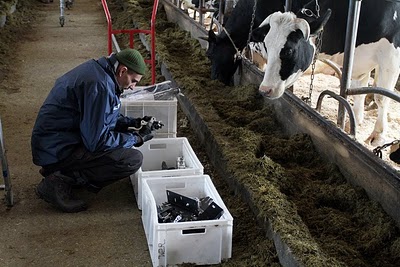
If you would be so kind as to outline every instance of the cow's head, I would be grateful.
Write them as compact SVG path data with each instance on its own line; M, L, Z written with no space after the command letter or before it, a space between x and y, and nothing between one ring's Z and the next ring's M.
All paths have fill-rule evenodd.
M240 63L240 60L236 59L235 58L236 51L229 37L223 32L217 35L210 28L208 35L207 42L208 40L208 48L206 54L211 62L211 79L216 79L222 82L226 85L232 85L233 81L233 76L236 70Z
M263 55L268 61L265 71L263 80L259 88L260 92L264 95L271 98L278 98L282 96L285 89L292 85L304 72L310 65L313 59L315 48L314 44L310 39L310 35L315 33L310 31L310 25L306 20L299 18L294 14L289 12L284 13L276 12L267 17L258 28L254 30L252 35L253 41L264 42L266 52L268 53ZM330 15L330 11L320 19L314 21L313 23L326 23ZM312 25L312 28L320 30L323 26Z

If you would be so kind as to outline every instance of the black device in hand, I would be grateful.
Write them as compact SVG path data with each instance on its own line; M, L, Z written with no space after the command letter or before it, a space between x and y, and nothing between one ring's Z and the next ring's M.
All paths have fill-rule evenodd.
M148 126L151 130L152 131L161 129L164 125L161 121L157 121L155 117L151 116L145 116L142 118L140 118L132 120L132 126L131 124L128 128L128 130L133 131L140 131L144 126Z
M155 117L151 116L145 116L144 118L132 120L135 122L135 126L132 126L128 127L128 130L131 131L136 134L141 138L141 142L139 142L134 146L138 147L141 146L145 142L151 140L155 135L155 131L161 129L164 125L161 121L157 121ZM139 122L140 120L140 124L139 126Z

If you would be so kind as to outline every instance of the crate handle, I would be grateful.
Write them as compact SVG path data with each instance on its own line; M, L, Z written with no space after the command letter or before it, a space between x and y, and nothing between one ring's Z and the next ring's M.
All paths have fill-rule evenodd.
M163 143L158 143L160 144L151 144L149 145L149 149L165 149L167 148L167 144Z
M171 189L182 188L186 188L186 183L184 182L171 182L168 184L166 184L166 189Z
M196 229L190 229L182 230L182 235L195 234L205 234L206 230L205 228L200 228Z

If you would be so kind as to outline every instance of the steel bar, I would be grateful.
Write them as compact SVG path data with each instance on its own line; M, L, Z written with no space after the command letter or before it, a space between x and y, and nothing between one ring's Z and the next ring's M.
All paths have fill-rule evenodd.
M285 12L287 12L291 11L292 5L292 0L286 0L285 3Z
M351 81L351 75L353 67L354 55L357 34L358 28L359 17L361 6L361 0L351 0L349 3L349 9L347 22L346 37L344 52L343 66L342 77L340 85L340 94L343 98L347 98L346 94L346 90L350 87ZM340 128L344 129L344 119L345 113L343 105L339 103L338 115L338 119L337 123Z
M4 186L1 187L2 190L4 188L5 192L5 196L7 204L9 207L13 206L13 195L12 188L9 171L5 147L3 139L3 134L1 120L0 118L0 158L2 169L2 173L4 180Z
M316 108L317 111L320 112L323 98L327 95L335 99L336 100L345 107L349 115L350 127L350 133L349 133L354 139L356 136L356 128L354 112L351 106L347 100L341 96L329 90L324 90L326 91L321 92L318 98Z
M370 93L383 95L399 102L400 102L400 94L394 92L384 88L378 87L362 87L360 88L352 88L347 90L346 93L347 95L351 95L368 94Z

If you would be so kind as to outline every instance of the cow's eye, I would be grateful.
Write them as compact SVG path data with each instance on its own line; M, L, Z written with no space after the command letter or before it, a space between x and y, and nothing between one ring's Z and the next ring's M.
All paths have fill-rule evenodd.
M293 49L289 48L285 48L283 49L282 50L280 56L284 58L286 58L291 57L293 53Z

